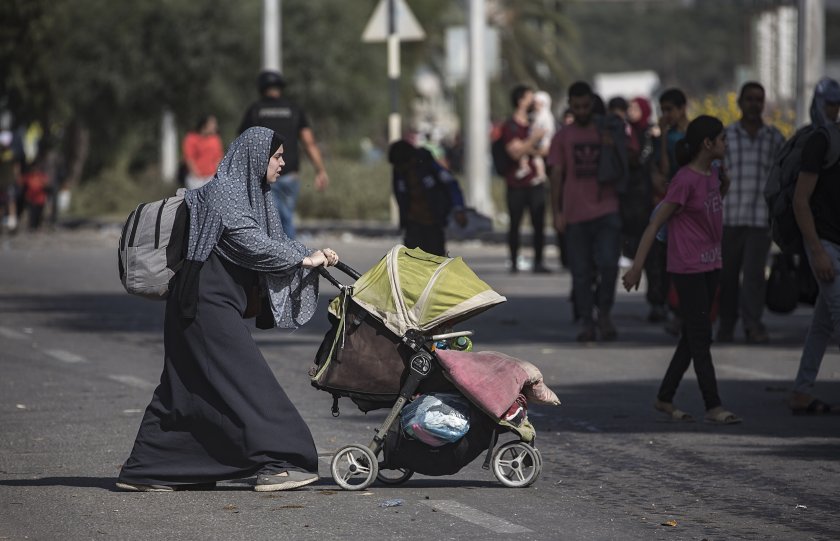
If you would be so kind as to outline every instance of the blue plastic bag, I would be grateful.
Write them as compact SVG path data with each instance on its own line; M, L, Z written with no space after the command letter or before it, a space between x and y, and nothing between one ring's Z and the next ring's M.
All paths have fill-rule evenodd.
M400 416L401 428L406 435L433 447L439 447L448 443L456 442L464 436L469 429L470 404L466 398L456 393L436 393L423 395L418 397L402 409Z

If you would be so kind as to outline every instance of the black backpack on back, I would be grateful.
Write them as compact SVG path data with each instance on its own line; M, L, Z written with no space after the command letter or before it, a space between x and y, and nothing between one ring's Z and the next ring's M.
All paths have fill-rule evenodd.
M504 123L502 131L496 139L492 141L491 148L491 154L494 170L500 176L504 177L507 172L515 165L515 161L511 158L506 149L506 142L504 136L504 130L510 125L511 121L508 120Z
M828 145L823 168L831 167L840 157L840 135L836 128L818 128L812 125L803 127L781 147L773 162L765 185L764 194L768 207L771 234L774 241L785 254L805 254L800 231L793 210L793 200L796 182L800 171L803 148L812 134L822 130L828 139Z

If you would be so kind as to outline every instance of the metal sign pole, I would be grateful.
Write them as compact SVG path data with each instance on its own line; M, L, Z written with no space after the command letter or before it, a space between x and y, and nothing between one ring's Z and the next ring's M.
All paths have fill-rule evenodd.
M397 30L397 22L396 5L395 0L388 0L388 23L387 56L390 97L389 132L389 142L393 142L401 138L401 118L399 112L399 91L400 65L400 40Z

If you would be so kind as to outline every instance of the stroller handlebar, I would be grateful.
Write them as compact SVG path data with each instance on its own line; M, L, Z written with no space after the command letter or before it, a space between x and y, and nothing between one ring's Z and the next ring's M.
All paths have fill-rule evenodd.
M334 267L344 273L354 280L358 279L361 275L360 273L345 263L339 262ZM325 278L338 289L342 289L344 287L342 283L337 280L327 269L328 268L322 266L318 268L319 274Z
M348 265L344 263L339 261L335 266L335 268L351 277L352 279L357 280L361 275L359 272L352 268Z

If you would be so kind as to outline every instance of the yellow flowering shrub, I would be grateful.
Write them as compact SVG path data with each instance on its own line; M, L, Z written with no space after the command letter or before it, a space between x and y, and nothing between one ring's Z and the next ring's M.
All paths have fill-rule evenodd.
M731 92L721 95L707 95L701 100L690 100L688 106L689 119L704 114L718 118L724 125L728 125L738 120L741 116L737 101L737 93ZM768 105L765 109L765 121L774 126L788 139L796 130L794 109L788 106Z

